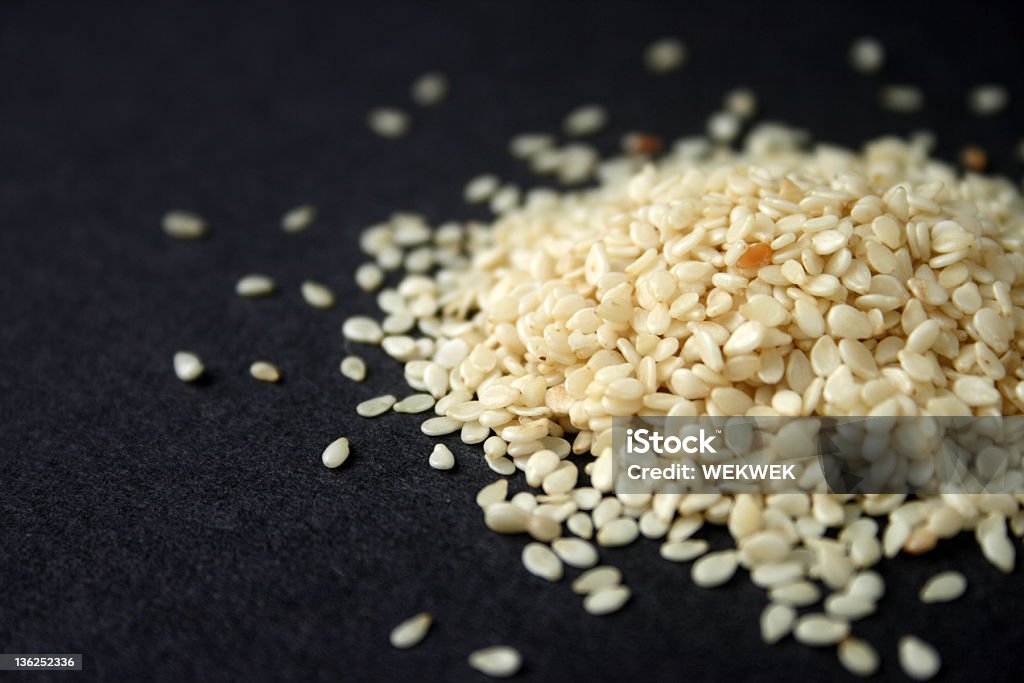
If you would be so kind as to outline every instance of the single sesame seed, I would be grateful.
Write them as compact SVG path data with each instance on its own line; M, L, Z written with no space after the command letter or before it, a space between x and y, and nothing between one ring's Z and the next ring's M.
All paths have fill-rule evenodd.
M879 656L873 647L865 641L854 637L848 637L839 643L837 652L840 663L849 672L861 677L868 677L873 675L878 671L880 664Z
M366 378L367 370L366 365L362 358L350 355L345 357L341 362L340 367L341 374L347 378L355 382L362 382Z
M389 411L396 402L396 398L392 395L388 394L375 397L364 401L358 404L356 408L357 414L363 417L370 418L379 416Z
M534 542L526 545L522 553L522 561L527 571L536 576L552 582L558 582L563 577L563 563L555 553L546 544Z
M408 133L411 123L409 115L400 109L389 107L379 107L371 110L368 115L367 121L371 130L380 137L388 139L400 138Z
M274 383L278 382L281 377L280 373L277 367L271 363L264 361L256 361L250 365L250 374L253 378L263 382Z
M589 613L596 616L602 616L616 612L622 608L631 596L631 591L627 586L619 585L600 587L584 596L584 609Z
M432 624L432 616L427 613L420 613L400 623L391 631L389 639L392 646L399 649L407 649L415 646L425 638Z
M449 470L453 468L455 464L454 455L448 447L442 444L435 444L429 459L429 464L432 468L440 470Z
M322 284L312 281L306 281L302 282L301 289L302 295L307 304L315 308L324 309L333 307L335 300L333 292L330 288Z
M306 230L316 218L316 208L308 204L295 207L284 214L281 220L281 227L284 232L293 234Z
M173 361L173 365L175 373L179 380L186 382L193 382L200 378L204 372L204 366L198 355L188 351L179 351L174 354Z
M571 587L574 593L581 594L589 594L601 589L617 586L621 583L622 577L621 571L615 567L609 566L600 566L589 570L583 573L573 581Z
M941 660L937 651L930 645L916 636L910 635L905 635L898 640L898 653L900 664L907 676L917 681L924 681L929 680L935 676L941 667Z
M871 37L860 37L851 44L849 52L849 61L854 70L863 74L872 74L880 71L884 64L885 58L885 49L881 42Z
M928 604L953 601L963 595L967 587L967 581L962 573L955 571L946 571L932 576L921 589L919 595L921 601Z
M410 96L414 103L420 106L429 107L434 106L442 102L448 94L449 86L448 78L442 72L432 71L420 76L414 81L410 89Z
M968 109L977 116L991 116L999 113L1005 109L1010 99L1009 92L1005 86L994 84L984 84L973 87L968 94L967 101Z
M269 276L258 274L252 274L241 277L238 281L235 288L237 295L245 297L259 297L266 296L273 293L276 287L274 280Z
M202 217L187 211L176 210L165 213L162 220L163 231L169 236L178 239L198 239L204 237L208 232L208 227L206 222Z
M492 678L505 678L513 676L519 671L522 665L522 657L518 651L508 646L492 646L487 648L476 650L469 655L468 662L471 667Z
M643 57L645 66L649 72L659 75L664 75L681 69L685 64L688 58L688 51L686 46L683 42L676 38L667 37L656 40L647 47Z
M595 104L589 104L578 107L567 114L563 122L563 129L568 136L579 137L591 135L598 132L607 125L608 115L607 111L603 106Z
M350 445L349 440L345 437L340 437L327 446L322 455L322 461L325 466L332 469L340 466L347 460L350 450Z

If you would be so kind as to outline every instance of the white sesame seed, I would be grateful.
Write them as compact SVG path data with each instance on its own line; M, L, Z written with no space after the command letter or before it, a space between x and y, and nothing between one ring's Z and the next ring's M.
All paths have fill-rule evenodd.
M341 361L340 368L341 374L347 378L355 382L361 382L366 378L367 370L365 363L361 357L351 355L346 357Z
M275 383L279 381L281 376L277 367L271 363L264 361L256 361L250 365L250 375L257 380L270 383Z
M426 636L432 623L432 616L427 613L420 613L400 623L391 631L389 639L392 646L401 649L408 649L420 643Z
M727 583L733 576L738 566L738 554L734 551L718 551L703 556L694 563L691 569L691 577L696 585L706 588L716 587Z
M575 137L580 137L594 134L602 129L607 125L608 115L607 111L603 106L595 104L589 104L578 107L567 114L563 122L563 128L566 134Z
M506 499L508 490L508 481L505 479L499 479L480 490L476 497L476 502L480 507L485 509L492 504Z
M533 542L525 546L522 553L522 561L525 567L531 574L552 582L559 581L563 575L563 564L557 555L545 544Z
M994 84L977 85L969 91L967 99L968 109L977 116L991 116L999 113L1005 109L1009 101L1009 92L1005 86Z
M754 91L748 88L736 88L726 93L723 102L723 107L727 110L743 120L749 120L753 118L757 112L758 104L756 94Z
M435 404L435 400L431 395L421 393L411 395L402 399L394 404L393 409L396 413L416 414L424 412L431 409Z
M468 662L471 667L492 678L505 678L513 676L520 670L522 663L522 657L518 651L508 646L492 646L487 648L474 651L469 655Z
M779 586L771 589L769 596L772 601L780 604L784 604L796 607L803 607L811 605L819 601L821 593L817 586L807 581L797 581L797 582Z
M514 463L506 457L498 457L500 458L487 459L486 463L491 470L499 474L506 476L510 476L515 473L516 467Z
M636 522L629 518L620 518L600 526L596 539L599 545L606 547L619 547L627 545L635 541L639 535L639 529Z
M924 94L918 87L907 85L889 85L882 88L880 95L880 102L882 107L893 112L905 114L916 112L924 106Z
M173 361L173 365L175 373L179 380L186 382L194 382L204 373L204 366L198 355L188 351L179 351L174 354Z
M520 191L518 187L512 184L507 184L502 186L492 195L489 206L492 212L499 215L507 213L514 209L518 205L520 198Z
M570 516L565 523L570 532L581 538L588 539L592 538L594 529L590 516L583 512L577 512Z
M442 73L435 71L424 73L413 82L410 91L411 100L418 105L427 107L436 105L443 101L449 90L448 78Z
M237 295L245 297L259 297L269 295L275 291L275 283L273 279L268 276L259 274L252 274L241 277L238 281L235 288Z
M385 414L396 402L396 398L392 395L388 394L379 396L363 401L356 406L356 410L357 414L363 417L370 418Z
M488 506L485 511L485 523L488 528L497 533L508 534L517 534L526 532L531 517L529 513L511 503L503 502L497 502Z
M681 69L687 61L688 51L685 44L677 38L661 38L650 44L644 52L644 63L648 71L655 74L662 75Z
M709 548L707 541L701 540L676 540L672 541L668 541L660 546L659 553L665 559L674 562L685 562L693 560L708 552Z
M325 466L329 468L336 468L343 464L348 458L350 450L350 445L349 440L345 437L340 437L327 446L322 455L322 461Z
M578 538L562 538L552 541L552 548L561 560L570 566L577 568L585 569L595 566L599 560L597 551L591 543Z
M443 444L435 444L428 461L430 466L435 469L442 470L449 470L453 468L455 464L454 456L450 449Z
M967 581L962 573L954 571L946 571L932 576L921 589L919 596L921 601L928 604L953 601L963 595L967 587Z
M761 612L760 623L761 639L768 644L775 644L791 632L797 616L796 610L789 606L778 604L770 604Z
M178 210L168 212L163 216L162 223L163 230L168 236L178 239L198 239L204 237L208 231L208 227L204 219L194 213Z
M297 233L306 230L316 218L316 208L308 204L295 207L284 214L281 220L281 226L283 231L289 233Z
M941 660L939 654L931 645L913 635L905 635L898 640L898 653L900 664L907 676L918 681L925 681L934 677L941 667Z
M849 61L853 69L863 74L872 74L877 72L882 68L885 58L885 51L883 46L877 39L870 37L860 37L852 43L849 52Z
M600 566L589 570L583 573L574 580L571 587L574 593L579 594L589 594L601 589L615 586L621 583L622 575L620 570L611 566Z
M834 593L825 600L824 606L827 613L831 616L847 620L854 621L873 614L876 608L874 603L860 596L841 593Z
M466 185L464 189L463 194L465 201L472 204L478 204L486 201L491 198L498 189L500 181L496 176L489 174L482 174L471 179Z
M849 672L861 677L868 677L873 675L878 671L880 664L879 656L873 647L866 641L853 637L848 637L839 643L837 652L840 663Z
M742 123L740 117L731 111L722 111L716 112L710 116L707 122L707 132L709 137L716 142L728 143L732 142L738 137Z
M315 308L324 309L333 307L335 298L331 289L324 285L316 282L307 280L302 283L301 288L302 295L307 304Z
M371 109L368 115L367 121L371 130L380 137L392 139L404 136L408 131L411 123L408 114L397 108L385 107Z
M354 316L347 319L344 323L342 329L342 333L345 338L356 343L373 344L379 344L384 336L379 324L373 319L363 316Z
M368 262L359 266L355 272L354 279L358 287L364 291L369 292L375 291L381 287L385 280L385 276L382 270L374 263Z
M509 143L509 153L514 157L520 159L529 159L546 150L550 149L554 143L554 138L550 135L542 133L520 133L513 137Z
M631 591L627 586L615 585L596 589L585 596L584 601L584 608L590 615L601 616L613 613L621 609L631 597Z
M834 645L845 639L849 635L850 627L849 622L838 618L816 613L800 617L794 630L794 636L798 642L809 646L818 647Z

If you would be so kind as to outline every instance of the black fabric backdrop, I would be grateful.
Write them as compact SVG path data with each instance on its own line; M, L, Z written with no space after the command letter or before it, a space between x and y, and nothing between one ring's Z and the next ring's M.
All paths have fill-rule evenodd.
M870 136L932 128L947 159L967 141L987 146L999 171L1021 177L1009 147L1023 130L1021 13L1009 5L862 3L680 3L290 4L5 2L0 8L0 641L4 652L82 652L83 674L4 674L8 680L478 680L464 662L469 650L498 642L516 645L526 657L522 680L848 680L831 651L759 643L757 621L765 596L742 576L715 592L693 588L686 567L660 561L654 541L601 553L622 569L636 596L624 611L606 619L587 616L565 582L552 586L523 572L518 558L524 540L487 533L472 497L493 477L475 450L448 438L459 464L447 474L426 467L430 443L408 415L358 420L352 407L368 396L401 389L399 368L374 349L357 349L371 364L369 381L354 386L338 374L343 317L374 306L352 283L356 232L397 209L420 210L432 221L485 216L460 202L462 183L482 170L525 181L526 170L504 152L509 136L525 129L555 129L567 109L590 100L608 104L614 124L595 139L607 152L623 131L641 127L668 136L697 133L726 90L742 83L757 88L764 116L805 127L819 138L855 145ZM889 592L881 612L855 626L884 656L883 678L900 680L894 641L908 631L937 644L944 658L943 680L1020 680L1024 664L1024 587L1021 569L1005 578L982 560L971 539L963 536L927 557L884 563ZM415 129L406 140L384 142L365 130L365 112L376 104L408 105L407 84L428 67L449 73L453 91L442 107L414 111ZM693 53L687 69L666 79L651 78L640 66L642 48L663 33L684 36ZM928 95L928 109L912 117L883 113L873 103L882 80L919 83ZM915 594L927 575L954 566L971 579L967 596L950 605L921 606ZM1004 82L1014 90L1010 110L986 121L964 114L965 89L980 81ZM864 32L880 36L890 53L883 77L859 77L845 66L848 42ZM197 244L171 241L158 228L164 210L190 207L210 219L212 236ZM422 646L402 653L386 644L390 627L420 609L436 614L436 626ZM170 357L179 347L199 351L209 366L209 379L193 387L175 380ZM281 293L266 300L244 300L231 293L236 277L252 270L278 277ZM342 304L328 313L304 306L296 287L308 277L334 286ZM283 211L304 201L317 205L321 217L307 233L285 236L277 225ZM323 446L342 433L352 438L353 455L343 470L329 471L318 462ZM247 377L248 363L264 356L280 364L286 379L277 387Z

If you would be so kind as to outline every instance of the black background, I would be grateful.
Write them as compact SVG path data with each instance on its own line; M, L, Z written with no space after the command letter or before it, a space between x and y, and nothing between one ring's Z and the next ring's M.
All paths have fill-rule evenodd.
M477 450L446 437L459 459L455 471L439 473L425 464L431 443L409 415L360 420L352 410L361 399L402 388L399 367L369 348L370 380L357 386L339 376L337 364L346 351L338 326L349 313L374 311L373 301L352 284L357 231L399 209L422 211L433 222L486 216L460 202L463 181L482 170L525 181L526 170L504 153L509 136L525 129L555 129L567 109L590 100L609 105L613 126L595 139L608 152L622 132L641 127L670 137L698 132L727 89L745 83L757 89L765 117L804 126L820 138L856 145L869 136L931 128L948 159L967 141L986 145L999 171L1020 179L1010 146L1019 139L1024 101L1020 12L1009 5L865 3L491 3L479 4L55 3L6 1L0 9L0 645L5 652L82 652L84 674L7 674L10 680L475 680L464 659L471 649L499 642L513 644L525 655L524 680L625 680L848 679L831 650L759 643L757 620L765 595L741 576L722 590L695 589L687 567L660 561L654 541L601 553L622 569L636 596L622 612L604 619L587 616L565 582L553 586L526 574L518 559L524 540L486 532L472 497L493 478ZM885 678L900 679L894 641L910 631L936 644L944 657L942 680L1020 680L1024 659L1022 571L999 576L965 535L927 557L883 563L889 591L880 612L854 628L881 651ZM380 103L408 106L408 83L428 68L449 73L453 91L442 107L414 111L415 130L400 142L377 139L365 129L365 111ZM686 70L664 79L646 75L639 57L650 40L666 34L683 36L693 52ZM954 604L923 606L915 596L926 576L954 566L969 575L969 593ZM963 105L966 89L982 80L1006 83L1015 97L1008 111L988 120L968 116ZM885 81L917 83L927 92L927 111L907 118L875 107L876 88ZM845 65L848 42L866 32L882 38L890 54L883 76L859 77ZM198 244L169 240L158 227L163 211L190 208L209 218L213 234ZM400 653L386 643L391 626L421 609L435 613L436 627L420 647ZM174 378L170 356L181 347L198 351L210 369L208 381L190 387ZM266 301L233 296L235 278L251 271L272 273L282 291ZM328 313L304 306L296 288L306 277L328 282L342 304ZM283 235L279 215L304 201L317 205L321 219L303 235ZM331 472L318 461L324 445L343 433L354 443L349 464ZM286 378L279 387L257 383L245 371L256 357L278 362Z

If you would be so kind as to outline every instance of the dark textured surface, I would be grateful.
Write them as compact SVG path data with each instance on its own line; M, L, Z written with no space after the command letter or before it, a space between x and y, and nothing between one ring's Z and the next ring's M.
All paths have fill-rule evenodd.
M346 314L373 307L352 285L357 230L400 208L423 211L432 221L473 215L459 200L463 180L484 169L525 180L524 170L503 153L511 133L555 127L567 109L586 100L609 103L615 125L597 140L608 150L622 131L640 126L669 136L696 132L726 89L745 82L757 88L766 116L806 127L819 137L855 145L867 136L932 127L947 157L969 140L987 144L1000 170L1020 177L1009 150L1024 112L1020 18L1009 5L984 8L823 3L805 8L717 3L672 8L638 3L351 4L206 6L202 3L8 3L0 6L0 646L6 652L83 652L83 680L475 680L464 659L472 648L507 641L525 653L524 680L848 679L829 650L760 645L756 625L765 596L741 577L717 592L694 589L686 567L662 562L652 541L601 554L621 567L637 595L621 614L599 619L587 616L564 582L553 586L525 574L518 561L523 539L497 537L484 529L472 495L493 476L474 450L448 440L460 463L448 474L425 466L431 442L408 415L361 421L352 412L357 401L399 387L399 369L370 349L371 380L354 387L336 371L345 349L337 328ZM1017 680L1024 667L1023 575L998 576L965 536L928 557L883 564L890 588L881 613L856 625L884 656L884 677L899 680L894 641L906 631L935 642L944 656L943 680ZM928 111L909 118L882 113L873 104L880 79L855 76L844 64L849 40L866 31L880 36L890 50L885 78L920 83L929 97ZM452 94L441 108L416 112L416 130L403 142L380 141L364 129L365 110L380 103L407 104L407 83L428 67L451 74ZM642 47L661 34L680 34L693 49L689 68L669 78L653 79L639 65ZM964 90L981 79L1008 83L1015 93L1010 111L985 121L964 115ZM914 596L928 574L960 567L972 581L966 597L950 605L922 606ZM169 241L158 228L163 210L190 207L209 218L213 236L199 244ZM438 624L421 647L401 653L386 645L390 627L421 608L434 612ZM211 370L207 381L190 387L174 379L169 360L181 346L201 353ZM237 275L262 270L278 278L282 291L267 300L243 300L231 294ZM296 286L308 276L332 284L344 305L327 313L302 305ZM303 201L318 205L321 219L304 235L287 236L277 228L281 212ZM323 446L341 433L353 439L353 457L342 470L329 472L318 463ZM258 356L276 361L286 377L280 387L254 383L245 369ZM69 674L32 674L10 680L70 679Z

